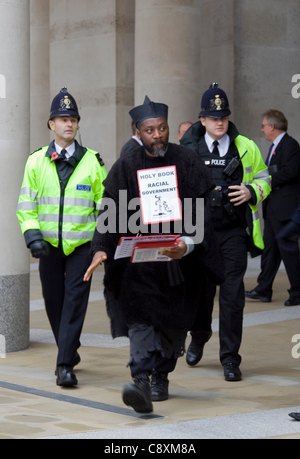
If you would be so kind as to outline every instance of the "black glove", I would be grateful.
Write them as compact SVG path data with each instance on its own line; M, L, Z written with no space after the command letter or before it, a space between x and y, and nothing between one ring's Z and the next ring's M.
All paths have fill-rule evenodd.
M33 241L29 246L31 253L33 257L39 259L39 258L43 258L48 256L50 252L49 246L47 242L43 240L35 240L37 241Z

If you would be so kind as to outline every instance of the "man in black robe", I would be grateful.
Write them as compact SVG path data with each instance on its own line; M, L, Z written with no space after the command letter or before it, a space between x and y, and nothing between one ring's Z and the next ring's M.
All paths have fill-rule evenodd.
M138 128L138 134L143 144L140 148L126 154L115 163L104 183L105 189L97 227L92 245L93 261L84 278L88 280L98 265L105 261L105 272L104 283L108 314L111 320L112 337L128 335L130 339L130 359L129 364L133 382L124 386L123 401L137 412L152 412L152 401L159 401L168 399L168 374L174 370L179 356L183 355L186 335L196 317L199 304L205 305L205 282L206 274L210 275L218 284L223 280L223 271L219 248L215 239L206 205L204 213L204 221L197 222L197 205L201 199L206 201L207 193L215 187L212 177L200 158L192 151L184 147L169 143L168 109L166 105L152 102L146 97L143 105L133 109L130 113ZM114 259L115 251L121 236L137 236L131 225L137 213L141 218L141 211L132 210L132 201L138 199L139 208L141 192L137 175L138 171L149 173L151 169L158 169L164 167L175 167L178 182L177 191L182 204L182 213L180 238L177 246L161 252L173 261L157 262L131 263L130 258ZM145 235L162 234L163 225L143 224L139 226L140 233ZM169 221L168 234L178 234L178 221ZM115 217L112 226L111 215L107 210L111 201L115 204ZM197 223L204 229L204 238L199 239L197 232ZM190 212L186 207L186 197L191 203ZM108 232L103 227L103 221L108 221ZM191 226L188 225L188 214L191 214ZM126 224L124 229L124 217L127 213Z

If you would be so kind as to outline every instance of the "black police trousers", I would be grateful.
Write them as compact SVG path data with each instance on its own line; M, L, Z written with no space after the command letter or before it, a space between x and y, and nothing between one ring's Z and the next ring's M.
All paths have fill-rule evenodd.
M90 243L87 243L77 248L69 256L65 256L61 248L55 248L50 245L50 256L40 259L39 269L43 295L45 302L46 311L58 348L57 365L62 365L73 366L73 364L77 349L80 347L80 337L87 309L90 290L91 282L83 282L84 275L91 262L90 249Z
M243 318L243 312L245 304L244 277L247 267L247 234L245 229L241 227L234 228L216 229L216 234L220 244L225 266L225 281L219 286L219 329L220 351L220 360L222 365L232 362L238 365L242 362L239 353L242 338ZM207 278L206 289L206 308L200 305L195 323L191 329L191 335L204 343L208 340L211 334L211 329L212 315L216 290L216 286Z

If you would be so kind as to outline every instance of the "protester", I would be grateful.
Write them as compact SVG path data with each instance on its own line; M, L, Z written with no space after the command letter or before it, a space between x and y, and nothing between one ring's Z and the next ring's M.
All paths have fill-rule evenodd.
M205 280L208 273L217 283L223 279L223 270L218 247L207 210L202 218L197 210L214 185L211 175L195 153L183 147L169 143L168 108L165 104L151 102L147 96L143 105L134 108L130 113L138 128L138 135L144 145L119 159L112 168L106 180L103 207L99 214L97 228L92 245L93 261L84 278L87 282L98 265L105 261L105 293L113 337L128 335L130 339L130 359L128 364L134 382L124 386L123 401L137 412L149 412L153 410L152 401L162 401L168 398L168 374L174 370L178 359L184 353L186 334L194 321L199 305L205 303ZM168 234L181 236L176 247L163 250L158 257L167 256L173 261L157 261L131 264L130 258L113 259L121 236L135 236L138 231L140 235L162 235L165 223L168 227ZM150 204L165 203L157 219L145 211L141 192L142 178L156 176L153 183L156 187ZM101 221L108 221L108 227L113 227L109 221L111 201L116 214L113 223L117 229L105 232ZM204 241L196 231L204 227ZM170 194L174 197L173 208L169 210ZM133 223L141 220L144 222L137 228ZM182 213L179 219L173 219L178 212ZM175 181L175 187L170 190L169 185ZM159 174L167 178L157 180ZM188 225L189 216L194 227ZM186 197L191 205L187 209ZM142 208L136 213L137 206Z

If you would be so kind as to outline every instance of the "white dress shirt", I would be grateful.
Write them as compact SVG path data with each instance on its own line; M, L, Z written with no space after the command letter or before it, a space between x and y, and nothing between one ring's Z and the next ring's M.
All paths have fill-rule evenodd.
M75 143L74 141L71 145L66 148L65 147L66 153L65 155L67 160L68 159L75 153ZM55 142L55 148L57 153L60 154L63 149L63 148L58 145Z
M283 132L274 139L273 144L272 151L271 149L270 154L267 159L268 161L268 165L270 165L270 162L273 155L278 145L286 133L287 132Z
M142 147L143 143L142 142L137 136L133 135L132 138L135 139Z
M219 153L220 157L221 157L225 156L228 152L230 143L230 139L228 134L225 134L219 141L218 139L219 145L218 144ZM214 148L214 144L215 140L211 138L211 136L206 132L205 136L205 140L209 150L212 154L212 152Z

